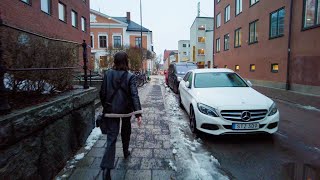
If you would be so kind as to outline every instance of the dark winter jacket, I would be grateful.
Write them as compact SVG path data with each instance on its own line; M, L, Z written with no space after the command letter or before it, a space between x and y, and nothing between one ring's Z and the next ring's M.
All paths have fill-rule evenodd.
M100 97L103 108L103 112L105 117L129 117L133 115L137 117L141 116L142 113L141 108L140 100L138 94L138 90L136 84L136 80L135 76L131 73L124 71L112 70L112 69L105 72L103 81L100 92ZM115 91L112 101L111 98ZM118 91L115 90L118 88ZM121 78L123 79L121 82Z

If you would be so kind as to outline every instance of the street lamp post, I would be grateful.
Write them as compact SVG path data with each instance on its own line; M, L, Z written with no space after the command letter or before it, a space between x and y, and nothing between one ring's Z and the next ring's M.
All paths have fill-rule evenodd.
M142 21L142 1L140 0L140 15L141 29L141 36L140 41L141 39L140 43L141 59L142 69L143 67L143 42L142 44L143 40L143 36L142 38L143 35L142 30L143 32Z
M87 64L88 60L87 62L87 44L85 40L84 39L82 44L83 50L83 60L84 66L83 64L84 74L84 83L83 87L84 89L88 89L89 87L87 79L88 79L87 74L87 68L88 70Z

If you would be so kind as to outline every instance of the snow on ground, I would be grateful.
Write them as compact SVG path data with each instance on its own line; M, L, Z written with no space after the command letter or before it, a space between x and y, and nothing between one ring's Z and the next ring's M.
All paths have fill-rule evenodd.
M194 137L189 128L188 122L186 119L188 118L186 114L179 108L178 103L176 98L171 91L167 88L164 89L165 96L167 109L168 113L171 135L171 142L173 145L173 153L175 161L170 161L169 165L173 170L177 172L177 179L195 180L225 180L230 179L220 170L220 164L217 159L204 148L202 140Z
M100 137L101 136L101 132L100 128L96 127L97 128L94 128L89 136L86 141L86 145L85 148L86 150L90 150L92 147Z
M309 106L302 106L302 108L309 110L316 111L320 111L320 109L315 108L317 107Z

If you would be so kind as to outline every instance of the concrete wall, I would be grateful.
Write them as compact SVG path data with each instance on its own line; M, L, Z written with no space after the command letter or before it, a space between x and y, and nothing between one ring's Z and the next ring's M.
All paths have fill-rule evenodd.
M64 166L67 160L72 157L74 152L84 145L86 139L94 127L94 100L97 95L97 90L94 88L86 90L80 89L59 96L46 103L13 112L8 115L0 117L0 179L52 179Z

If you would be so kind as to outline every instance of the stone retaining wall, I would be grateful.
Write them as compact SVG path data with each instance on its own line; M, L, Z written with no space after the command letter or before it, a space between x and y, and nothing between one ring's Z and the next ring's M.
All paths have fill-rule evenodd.
M64 166L67 160L84 144L86 139L94 127L94 101L97 95L97 88L91 88L87 90L79 89L55 98L50 102L29 108L17 111L5 116L0 116L0 179L52 179Z

